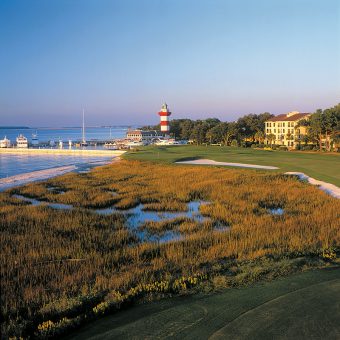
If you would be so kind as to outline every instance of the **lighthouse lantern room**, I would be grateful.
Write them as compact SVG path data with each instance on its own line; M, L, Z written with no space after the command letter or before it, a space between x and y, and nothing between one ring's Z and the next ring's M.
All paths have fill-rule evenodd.
M160 124L161 132L166 133L164 134L169 134L170 129L169 122L169 118L168 118L171 114L166 103L165 102L162 106L162 109L158 113L160 117Z

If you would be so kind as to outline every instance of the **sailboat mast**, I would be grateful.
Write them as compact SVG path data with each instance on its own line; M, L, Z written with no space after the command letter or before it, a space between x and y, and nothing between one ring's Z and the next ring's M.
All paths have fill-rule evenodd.
M85 143L85 128L84 113L84 107L83 109L83 120L82 135L82 142Z

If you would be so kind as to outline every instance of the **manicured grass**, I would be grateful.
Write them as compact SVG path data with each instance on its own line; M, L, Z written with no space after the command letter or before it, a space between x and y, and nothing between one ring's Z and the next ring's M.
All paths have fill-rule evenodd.
M194 146L189 145L185 146L153 146L141 148L139 151L132 151L125 154L124 158L128 159L145 160L158 162L171 163L189 158L202 158L211 159L216 161L235 162L274 166L280 167L279 172L293 171L302 172L314 178L328 182L340 186L340 155L333 154L298 152L271 151L263 150L256 150L249 148L219 147L217 146Z
M71 339L139 339L146 338L150 339L170 337L174 339L248 339L308 339L312 338L325 339L332 339L339 338L340 332L340 313L339 309L340 291L340 269L322 269L303 273L274 281L239 289L228 289L216 294L190 296L161 301L147 305L142 305L104 318L88 325L69 337Z

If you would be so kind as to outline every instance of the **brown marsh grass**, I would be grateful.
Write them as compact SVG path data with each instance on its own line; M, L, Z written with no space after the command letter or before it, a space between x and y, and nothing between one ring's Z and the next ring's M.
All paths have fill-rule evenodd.
M287 176L262 171L171 165L161 165L135 161L122 161L114 164L96 168L85 174L70 173L44 182L28 185L0 193L1 263L1 308L2 334L9 336L26 336L33 333L38 323L77 315L95 306L113 291L125 292L138 284L191 275L198 272L209 273L212 267L218 263L231 261L239 263L265 257L284 258L288 257L317 256L325 249L340 247L340 201L325 194L314 187ZM138 241L120 213L101 216L88 209L113 206L120 209L126 209L145 202L145 209L156 209L160 211L184 210L186 203L192 200L204 200L212 203L201 206L201 213L211 218L211 222L200 223L184 220L156 223L147 223L144 227L151 231L178 230L184 235L181 240L162 244ZM72 204L75 208L71 210L55 210L46 206L33 206L12 197L16 193L45 201ZM231 227L227 232L213 232L213 224L218 221ZM270 215L268 209L278 207L285 209L282 216ZM58 190L47 190L52 187Z

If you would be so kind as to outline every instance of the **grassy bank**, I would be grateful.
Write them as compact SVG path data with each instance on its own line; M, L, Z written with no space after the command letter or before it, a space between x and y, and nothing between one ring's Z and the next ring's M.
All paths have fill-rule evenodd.
M314 178L321 180L340 186L340 154L331 154L312 152L314 153L257 150L249 148L223 147L213 146L189 146L153 146L142 148L139 151L126 153L123 157L127 159L142 160L164 163L171 163L190 158L202 158L211 159L217 161L246 163L262 165L276 166L280 168L277 172L295 171L304 173Z
M70 335L67 339L100 339L163 338L169 336L176 339L205 339L209 338L250 339L308 339L316 337L322 339L337 338L340 332L336 300L340 298L340 269L335 270L316 270L290 276L286 278L239 289L222 289L218 294L200 294L166 300L146 305L137 306L131 309L104 318L88 325L76 333Z
M150 300L179 293L221 276L227 285L253 282L268 274L274 277L305 268L335 264L340 238L339 222L340 201L311 186L274 172L206 167L184 166L134 161L122 161L117 163L97 168L86 174L70 173L44 182L26 185L0 194L1 256L1 304L2 334L17 336L52 336L107 313L141 300ZM186 204L194 200L208 201L199 210L210 222L199 222L185 218L145 224L134 229L127 222L126 215L119 212L143 203L145 209L155 209L160 212L186 209ZM145 230L158 236L170 230L181 233L181 239L162 243L139 239L139 232ZM56 210L44 205L33 206L11 195L18 194L44 201L71 204L74 208L70 210ZM112 206L117 209L113 214L100 216L93 210ZM221 224L230 228L225 231L213 231L213 225ZM271 208L283 208L284 215L271 215Z

